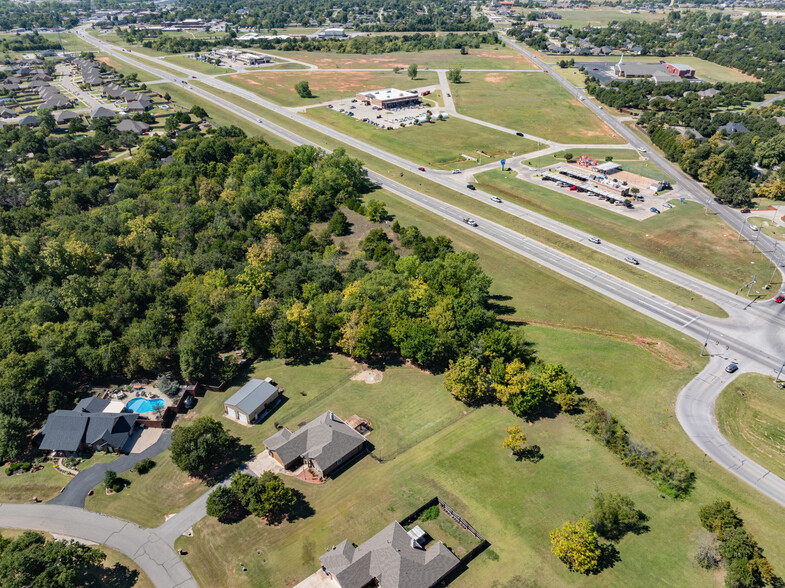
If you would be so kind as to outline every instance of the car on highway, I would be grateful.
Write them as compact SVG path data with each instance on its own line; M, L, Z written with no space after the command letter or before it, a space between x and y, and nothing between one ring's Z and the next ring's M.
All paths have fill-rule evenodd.
M585 101L585 97L582 96L578 99L581 101Z
M730 363L724 370L728 373L732 373L736 372L739 368L738 364L734 363Z
M648 151L645 148L641 147L637 149L638 151L642 153L646 153Z
M660 214L660 212L657 208L653 207L651 207L650 210L651 212L656 214Z
M460 174L461 172L461 170L459 169L454 169L450 172L453 174Z
M599 110L600 109L603 109L603 106L602 105L598 105Z
M198 76L192 75L191 78L196 79L197 77Z
M781 295L779 295L774 300L776 303L780 304L784 302L785 300L785 296Z
M502 203L502 201L499 197L495 196L491 196L490 199L492 201L498 203Z
M472 184L467 184L466 188L473 191L476 190L475 186Z
M260 118L258 118L257 121L259 123L263 123L263 120Z
M749 227L751 230L756 232L760 230L759 229L758 226L750 224Z
M751 212L752 211L748 208L747 208L740 210L740 213L745 214L747 214Z
M630 256L624 258L625 261L634 265L639 265L639 261L635 258Z
M593 236L588 238L588 240L592 243L596 244L600 244L601 242L601 240L599 238Z
M477 227L477 222L470 218L465 218L464 217L463 222L470 226L475 227Z
M419 171L424 172L426 171L424 167L418 167L418 169Z
M516 135L520 137L524 137L524 133L518 131L517 133L516 131Z

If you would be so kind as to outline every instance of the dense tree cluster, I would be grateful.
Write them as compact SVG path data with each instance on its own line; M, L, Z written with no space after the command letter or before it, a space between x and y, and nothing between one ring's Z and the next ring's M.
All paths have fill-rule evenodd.
M744 528L743 521L728 501L718 500L701 508L699 514L700 521L704 528L714 534L719 542L718 554L725 568L725 585L730 588L740 587L749 588L757 588L771 584L775 578L773 568L754 538ZM713 555L700 554L699 562L705 567L712 567Z
M298 502L298 494L290 488L284 485L280 477L271 472L266 472L258 477L250 474L238 473L233 476L229 486L220 486L213 491L207 500L207 514L223 522L229 522L235 520L245 512L249 513L272 522L290 514Z
M79 18L73 11L78 4L46 0L41 2L31 3L3 2L0 8L0 30L9 30L19 28L30 30L35 30L41 28L54 28L58 27L69 28L75 26L79 23ZM29 47L21 50L43 49L56 47ZM85 8L89 8L89 2L81 2ZM21 35L12 40L23 39L25 35ZM60 45L55 40L57 49ZM3 44L10 39L4 39ZM18 50L10 48L6 50Z
M239 442L237 438L230 435L224 428L222 424L211 417L205 416L196 419L188 425L180 425L174 428L170 449L173 463L180 469L191 475L204 477L212 475L219 468L228 462L233 453L237 449Z

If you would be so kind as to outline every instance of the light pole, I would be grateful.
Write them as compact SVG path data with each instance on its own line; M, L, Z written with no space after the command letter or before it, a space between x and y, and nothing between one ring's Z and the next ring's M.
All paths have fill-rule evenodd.
M710 332L707 332L707 336L702 348L700 355L702 357L704 352L707 348L710 336Z
M779 379L782 372L785 367L785 363L784 361L780 368L774 382L775 382L775 384L779 382Z
M753 277L752 281L750 282L747 296L749 297L751 293L751 289L752 287L756 282L757 272Z
M753 240L752 248L753 253L755 250L757 241L760 235L760 230L756 231L756 236L754 242Z

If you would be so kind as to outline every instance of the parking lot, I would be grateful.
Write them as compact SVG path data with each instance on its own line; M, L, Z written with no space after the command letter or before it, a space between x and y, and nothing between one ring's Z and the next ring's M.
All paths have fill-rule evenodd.
M421 97L421 103L416 106L404 107L387 110L364 104L354 97L333 101L326 105L338 112L354 117L358 121L365 122L384 129L393 129L414 124L416 120L430 111L434 117L444 110L426 96ZM439 85L417 88L418 93L438 91Z

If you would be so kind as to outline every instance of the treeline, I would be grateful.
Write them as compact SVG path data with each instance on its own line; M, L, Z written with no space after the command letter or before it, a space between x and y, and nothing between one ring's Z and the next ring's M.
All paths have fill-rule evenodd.
M421 34L404 35L400 36L388 35L354 37L344 40L316 39L288 39L277 44L259 45L264 48L296 51L300 50L309 51L333 51L337 53L360 54L380 54L396 52L415 52L445 49L478 48L483 44L500 44L501 40L495 32L476 34L449 34L443 35Z
M47 0L42 2L28 3L12 2L8 1L0 3L0 30L9 30L19 28L30 30L41 28L55 28L59 27L68 28L75 26L79 23L79 17L71 12L80 7L89 10L89 2L67 3Z
M13 36L0 38L0 51L24 52L46 50L50 49L55 50L60 50L61 46L57 38L48 38L41 35L36 32L31 34L20 34Z

